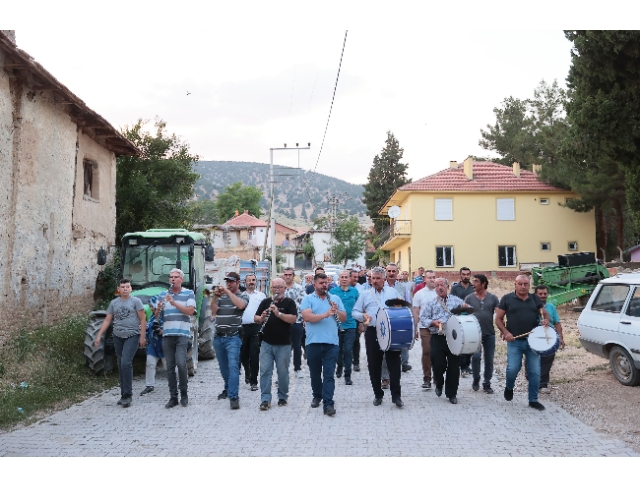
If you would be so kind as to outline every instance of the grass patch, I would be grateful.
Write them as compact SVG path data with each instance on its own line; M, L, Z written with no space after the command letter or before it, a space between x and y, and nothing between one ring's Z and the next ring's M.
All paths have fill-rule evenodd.
M587 372L594 372L606 370L609 370L610 366L609 363L604 363L596 366L592 366L587 368Z
M117 374L107 377L95 377L86 369L83 353L83 342L88 321L87 316L71 316L54 325L40 328L30 331L21 330L4 344L0 350L0 428L6 428L25 421L62 403L71 404L79 401L89 395L115 386L118 382Z

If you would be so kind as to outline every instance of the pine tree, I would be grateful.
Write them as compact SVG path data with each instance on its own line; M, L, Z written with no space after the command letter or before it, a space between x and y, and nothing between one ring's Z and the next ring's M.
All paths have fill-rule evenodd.
M408 165L400 162L403 156L404 149L399 147L399 143L392 132L388 131L386 143L380 154L375 156L368 177L368 181L364 186L364 196L362 200L367 208L367 215L373 220L375 233L379 235L389 224L389 220L378 213L384 204L397 188L412 181L406 177Z

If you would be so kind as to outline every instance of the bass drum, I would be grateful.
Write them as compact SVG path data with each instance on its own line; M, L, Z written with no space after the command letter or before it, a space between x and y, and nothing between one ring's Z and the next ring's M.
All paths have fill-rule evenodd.
M482 336L481 328L477 318L473 315L452 315L447 322L445 331L447 344L451 353L455 355L468 354L472 354L476 352L480 349Z
M534 352L543 357L554 354L559 348L561 343L560 338L554 328L549 327L537 326L527 338L529 346Z
M410 308L401 307L403 308L380 308L376 316L375 324L378 343L382 351L399 350L412 348L415 341L415 332L413 315Z

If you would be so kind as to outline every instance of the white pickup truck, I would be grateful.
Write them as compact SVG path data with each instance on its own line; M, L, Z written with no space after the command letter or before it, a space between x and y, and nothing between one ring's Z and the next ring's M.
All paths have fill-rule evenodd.
M640 274L621 274L602 280L598 285L578 319L578 328L580 335L580 340L585 350L609 359L612 371L617 380L624 385L633 386L640 384Z

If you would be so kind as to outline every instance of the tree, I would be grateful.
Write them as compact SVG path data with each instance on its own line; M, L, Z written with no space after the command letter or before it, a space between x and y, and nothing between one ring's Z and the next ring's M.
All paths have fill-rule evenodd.
M214 201L207 199L190 202L190 206L193 211L193 222L199 224L217 224L219 221L216 210Z
M392 132L388 131L385 145L380 154L375 156L368 177L368 181L364 186L364 195L362 200L367 208L367 215L373 220L375 233L379 235L385 227L389 226L389 219L378 214L382 207L397 188L412 181L406 177L408 165L400 162L403 156L404 149L399 147L399 143Z
M258 219L261 215L261 209L259 204L262 197L262 193L257 187L243 186L241 182L235 182L231 185L226 187L224 192L219 195L215 202L215 209L220 221L224 222L233 217L236 211L242 213L246 210Z
M365 249L367 237L365 231L361 226L356 216L350 215L344 212L339 212L335 218L327 216L314 220L314 225L321 229L330 229L332 234L332 239L329 243L329 251L331 254L333 262L343 262L345 266L349 260L357 260L362 254Z
M199 156L189 153L189 145L184 143L174 134L168 135L166 131L166 123L160 119L154 121L155 134L144 129L147 122L139 119L132 127L125 126L122 132L140 151L140 156L121 156L116 158L116 238L118 242L126 232L145 230L149 228L191 228L193 212L188 203L194 194L194 184L200 176L193 170Z

